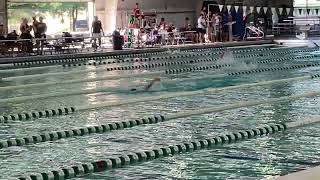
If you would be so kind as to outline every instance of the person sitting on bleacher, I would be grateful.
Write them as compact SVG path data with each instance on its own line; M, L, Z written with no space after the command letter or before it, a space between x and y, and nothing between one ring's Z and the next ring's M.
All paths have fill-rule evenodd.
M16 31L17 30L14 30L10 33L8 33L6 40L17 40L19 36L18 35ZM17 46L17 43L12 41L9 41L5 43L5 44L7 48L12 50L13 51L15 47L18 47L18 49L20 49L19 46Z
M196 29L191 26L193 25L189 24L188 23L188 27L186 29L187 33L185 33L185 35L186 41L194 43L196 43ZM195 32L192 32L193 31Z

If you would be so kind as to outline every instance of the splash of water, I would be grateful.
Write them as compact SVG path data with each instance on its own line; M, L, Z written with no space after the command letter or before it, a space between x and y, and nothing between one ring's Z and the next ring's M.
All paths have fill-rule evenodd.
M218 64L229 64L232 66L229 69L237 71L242 70L248 70L252 69L257 68L257 65L252 63L248 63L243 60L239 59L235 59L232 51L230 51L226 50L219 54L219 57Z

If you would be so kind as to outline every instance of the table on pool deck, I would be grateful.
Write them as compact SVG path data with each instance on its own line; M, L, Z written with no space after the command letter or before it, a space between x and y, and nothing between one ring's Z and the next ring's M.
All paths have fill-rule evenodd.
M318 167L311 168L303 171L292 173L288 175L277 178L274 180L320 180L320 166L316 166Z

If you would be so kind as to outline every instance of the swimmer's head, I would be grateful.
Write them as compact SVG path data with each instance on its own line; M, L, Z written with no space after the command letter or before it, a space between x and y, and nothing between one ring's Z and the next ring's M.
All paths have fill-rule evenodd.
M161 81L161 78L159 77L154 78L155 81Z
M138 90L134 88L129 91L134 91Z

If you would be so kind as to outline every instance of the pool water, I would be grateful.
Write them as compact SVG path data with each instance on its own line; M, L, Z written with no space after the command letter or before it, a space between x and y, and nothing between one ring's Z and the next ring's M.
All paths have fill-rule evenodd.
M237 109L215 113L193 116L161 123L141 126L102 134L93 134L24 146L0 149L0 179L16 179L21 176L32 173L39 173L92 161L143 150L149 150L167 145L173 145L192 140L208 138L225 133L250 129L265 124L296 121L314 117L319 115L320 99L316 97L284 102ZM105 87L116 87L119 91L32 100L16 103L6 103L0 104L2 115L63 107L97 104L108 102L117 102L184 91L193 91L208 88L216 88L242 84L296 77L319 73L319 67L314 67L219 78L205 78L214 75L245 70L288 66L300 64L317 63L317 58L299 59L261 64L253 63L262 60L318 54L316 50L312 52L292 53L289 48L281 50L286 54L267 56L276 50L266 48L260 52L266 55L262 57L240 58L234 58L248 53L228 53L224 58L215 62L211 62L126 71L104 71L83 73L66 76L46 76L42 78L18 79L0 82L0 86L13 86L28 84L114 75L132 74L132 78L52 86L5 91L0 92L0 99L14 97L63 92L84 89L91 89ZM316 124L254 139L226 145L212 149L177 155L118 169L92 174L74 179L222 179L269 179L296 171L319 165L320 135L317 130L320 126ZM254 87L220 92L213 94L190 96L184 96L168 99L138 103L95 110L84 111L64 116L12 122L0 125L0 141L60 130L65 130L126 120L138 119L160 114L169 115L184 111L190 111L242 101L260 100L305 93L319 89L320 84L317 79ZM142 87L154 77L133 77L137 74L190 67L220 64L231 64L230 68L215 69L161 76L162 83L158 83L148 92L132 92L127 88L133 86ZM46 69L24 72L2 73L2 77L8 77L59 72L68 72L89 69L103 69L107 66L62 67L57 65ZM142 64L208 58L209 56L153 61ZM124 63L108 66L128 66L134 63ZM175 83L165 83L169 80L182 80ZM194 82L193 77L204 77ZM183 54L200 52L181 52L174 52ZM160 56L168 56L173 55L169 53Z

